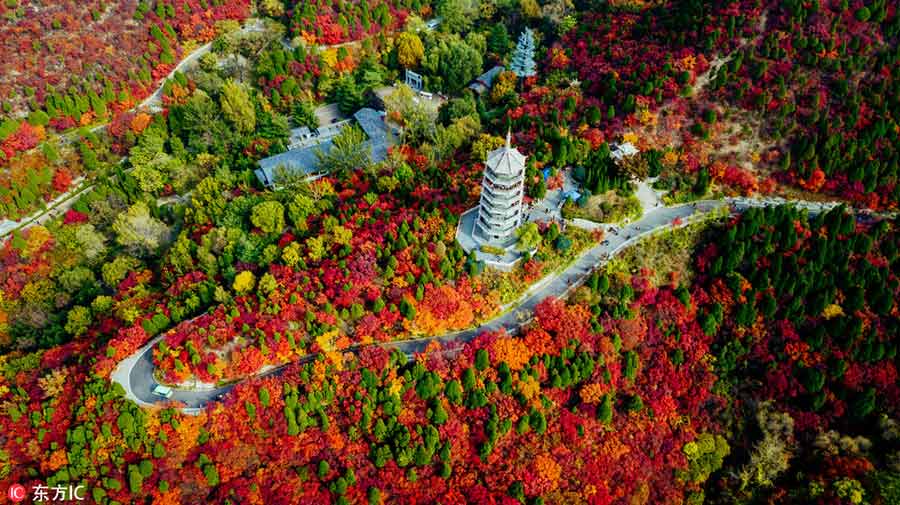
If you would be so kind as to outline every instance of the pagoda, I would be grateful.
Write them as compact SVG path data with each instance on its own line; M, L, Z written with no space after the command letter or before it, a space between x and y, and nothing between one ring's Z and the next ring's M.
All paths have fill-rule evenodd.
M477 217L473 232L473 238L479 242L499 247L507 247L516 240L515 231L524 221L522 205L524 190L525 167L526 157L511 145L510 135L508 131L505 145L489 153L487 157Z

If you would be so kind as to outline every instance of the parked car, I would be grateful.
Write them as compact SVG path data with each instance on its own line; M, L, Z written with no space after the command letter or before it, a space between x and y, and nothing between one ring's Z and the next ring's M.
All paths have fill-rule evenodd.
M173 395L173 390L169 387L157 384L153 389L152 392L155 395L168 399Z

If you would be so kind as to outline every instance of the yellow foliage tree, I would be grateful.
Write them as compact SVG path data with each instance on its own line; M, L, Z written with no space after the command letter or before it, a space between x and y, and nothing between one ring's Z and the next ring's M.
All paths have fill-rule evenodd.
M498 136L495 136L483 133L473 142L471 150L472 150L472 159L479 162L484 162L486 159L487 153L504 145L504 139Z
M541 8L536 0L520 0L520 10L523 15L528 18L534 19L540 17L542 14Z
M352 239L353 234L351 230L341 225L336 225L332 231L333 242L338 245L349 245Z
M495 341L491 347L494 362L505 362L511 370L519 370L523 369L530 359L532 355L530 350L521 339L515 338L502 338Z
M606 390L602 384L598 383L590 383L582 387L580 394L582 400L588 404L596 404L600 402Z
M823 317L829 320L844 313L842 307L836 304L829 304L823 311Z
M333 48L329 48L321 53L321 59L329 68L334 69L337 62L337 49Z
M325 253L324 237L318 236L316 237L312 237L306 240L306 243L308 254L311 260L315 261L319 261L324 257Z
M547 492L552 491L558 488L562 468L550 454L541 454L536 457L534 461L534 473L541 482L542 488Z
M540 382L531 375L527 374L523 374L520 378L518 384L518 389L521 395L527 400L531 400L537 397L540 391Z
M250 292L254 288L255 282L255 278L252 272L246 270L241 272L236 276L232 286L235 292L239 294Z
M622 141L623 143L627 143L636 144L638 141L638 137L636 133L634 132L627 132L622 135Z
M316 342L323 352L327 353L336 351L335 340L338 336L338 330L331 330L320 335L316 338Z
M60 448L52 452L49 458L42 462L42 470L47 471L55 471L69 463L65 449Z
M279 0L261 0L258 5L259 10L264 14L271 17L276 18L281 17L284 13L284 4Z
M296 266L299 262L301 258L300 253L300 247L297 242L293 242L286 246L282 252L282 259L286 265L292 267Z
M413 68L417 66L424 55L424 47L422 41L416 34L409 32L404 32L397 38L397 54L398 62L404 67L409 68Z
M26 241L26 246L21 253L23 257L30 258L41 249L48 240L51 240L52 236L48 229L41 225L36 225L28 230Z
M503 99L508 94L515 91L515 87L518 79L514 72L504 71L498 77L492 88L490 97L492 102L496 103Z
M132 119L130 126L131 130L136 134L142 133L151 122L152 118L149 114L142 112L138 112Z
M43 377L38 379L38 384L39 386L47 397L56 397L62 390L64 384L68 376L67 369L63 368L59 368L52 371Z

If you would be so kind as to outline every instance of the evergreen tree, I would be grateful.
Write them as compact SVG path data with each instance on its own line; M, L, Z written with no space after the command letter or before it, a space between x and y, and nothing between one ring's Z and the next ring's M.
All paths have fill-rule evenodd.
M220 99L222 111L226 118L232 122L239 132L244 133L252 132L255 128L256 124L256 115L253 103L247 90L241 85L229 80L224 84Z
M346 75L337 81L334 92L334 98L338 105L341 112L345 114L350 114L356 111L363 105L364 101L363 93L351 75Z
M318 128L318 120L315 114L315 107L309 101L297 101L293 103L292 116L296 124L313 129Z
M488 49L492 52L499 55L503 55L508 51L508 47L510 43L509 36L506 27L503 23L496 23L491 29L487 42L488 44Z
M526 29L520 36L514 52L510 66L510 70L516 74L519 78L526 78L536 75L536 65L534 59L534 54L535 50L534 45L533 33L530 29Z
M612 399L610 394L605 394L600 404L597 409L597 419L606 424L610 424L612 420L613 414L613 410Z

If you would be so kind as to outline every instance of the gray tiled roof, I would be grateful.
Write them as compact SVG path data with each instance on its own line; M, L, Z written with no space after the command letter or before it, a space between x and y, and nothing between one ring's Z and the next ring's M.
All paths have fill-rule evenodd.
M486 164L488 169L496 174L513 177L521 175L525 169L526 157L515 148L506 143L506 145L492 151L487 156Z
M473 81L469 86L469 88L474 90L480 94L490 89L495 78L504 70L504 66L497 65L492 68L473 80Z
M301 173L311 177L320 173L316 152L319 148L326 152L332 147L332 140L339 130L335 129L333 133L323 138L318 144L298 149L291 150L277 155L262 159L258 161L259 168L255 172L260 181L267 186L273 186L278 174L278 167L282 167L290 173ZM371 158L375 163L386 158L388 147L394 143L394 138L384 121L384 117L381 112L370 108L362 108L353 115L355 119L368 138L365 143L370 149Z
M291 137L301 137L309 135L312 132L308 126L300 126L290 130Z
M354 118L362 129L370 138L381 135L383 138L386 130L384 119L380 112L370 108L361 108L354 114Z
M312 176L318 173L318 159L316 155L316 149L322 149L325 153L331 148L332 142L330 138L315 145L300 149L295 149L273 156L259 160L259 169L255 171L257 176L264 185L271 186L275 181L279 167L284 167L284 169L291 173L297 173L302 172L310 176Z

